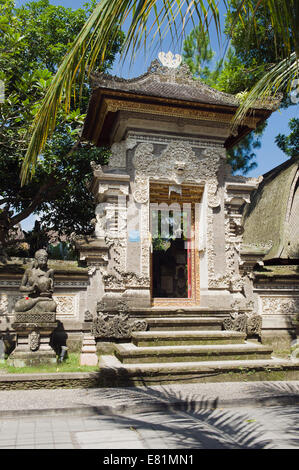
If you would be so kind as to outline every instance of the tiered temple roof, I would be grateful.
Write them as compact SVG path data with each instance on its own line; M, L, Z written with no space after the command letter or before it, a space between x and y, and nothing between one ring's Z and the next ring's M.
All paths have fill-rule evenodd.
M142 114L165 115L169 120L179 118L183 120L214 121L228 125L230 124L240 103L236 96L218 91L205 84L201 80L193 78L187 65L183 64L177 68L164 67L155 59L146 73L134 79L126 79L104 74L93 74L92 79L92 86L93 90L83 131L83 138L93 141L97 146L109 143L107 136L109 134L108 130L113 126L117 112L124 111ZM273 100L257 105L244 120L243 124L239 126L237 130L231 132L225 143L226 148L230 148L270 115L277 105Z

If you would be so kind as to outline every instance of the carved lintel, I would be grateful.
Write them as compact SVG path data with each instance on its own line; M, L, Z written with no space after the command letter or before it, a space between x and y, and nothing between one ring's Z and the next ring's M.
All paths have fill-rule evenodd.
M135 273L129 272L123 272L121 278L119 278L112 274L104 274L103 279L105 290L125 291L127 289L150 289L150 280L148 276L143 275L139 275Z

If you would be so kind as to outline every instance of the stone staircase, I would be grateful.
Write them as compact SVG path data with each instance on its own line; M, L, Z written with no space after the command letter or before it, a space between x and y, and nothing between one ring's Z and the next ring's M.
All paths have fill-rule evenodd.
M102 356L100 362L100 373L107 378L106 382L113 386L146 385L189 382L212 382L231 381L299 379L299 363L272 358L272 348L264 346L259 343L247 341L245 333L222 330L222 318L203 316L169 317L154 317L146 318L150 330L143 332L133 332L131 343L123 343L115 344L114 356Z

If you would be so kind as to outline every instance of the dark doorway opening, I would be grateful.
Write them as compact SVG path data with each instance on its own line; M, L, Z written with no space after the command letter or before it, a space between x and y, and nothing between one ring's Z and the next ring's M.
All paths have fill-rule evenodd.
M161 240L158 246L154 244L153 249L153 296L157 298L188 298L188 251L185 246L185 240L182 238L174 238L176 239Z

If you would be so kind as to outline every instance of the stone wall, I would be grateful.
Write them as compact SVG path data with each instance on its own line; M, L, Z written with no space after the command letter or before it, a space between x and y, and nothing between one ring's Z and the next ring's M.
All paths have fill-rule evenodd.
M58 322L58 328L55 334L58 344L62 343L66 341L71 350L79 350L82 338L82 332L84 329L84 313L89 309L96 306L96 301L90 293L94 291L87 268L78 266L77 262L50 260L47 265L55 271L54 280L54 293L53 297L57 304L57 310L56 317ZM14 313L14 305L19 298L24 297L19 293L19 288L24 271L29 267L33 260L31 259L12 258L7 264L0 264L0 333L5 334L9 343L13 343L15 339L11 325L13 321Z
M296 338L296 328L294 322L296 316L299 316L299 266L267 266L255 274L254 289L254 293L258 299L258 306L259 312L262 316L262 327L263 341L283 346L284 343L288 347Z
M94 316L97 302L102 299L103 284L99 277L100 271L81 267L76 262L50 261L48 266L55 269L54 283L54 298L58 305L57 312L57 319L60 325L55 333L55 340L58 345L65 342L71 351L79 351L81 346L83 333L90 330L90 323L85 321L85 313L88 309ZM297 335L293 320L299 313L299 285L298 266L286 266L284 267L267 267L255 273L253 293L257 301L258 314L262 315L262 341L273 345L278 349L288 348ZM31 260L24 260L15 258L6 265L0 265L0 333L4 334L13 347L15 336L11 326L14 312L14 305L20 294L18 290L24 270L30 265ZM135 285L138 279L134 277L126 280L128 287L132 284L134 293L139 286ZM150 314L150 309L143 313L141 308L139 314L136 310L134 315L143 317ZM221 315L221 310L208 310L210 315ZM105 347L111 347L111 343L104 343ZM192 315L196 314L193 307Z

